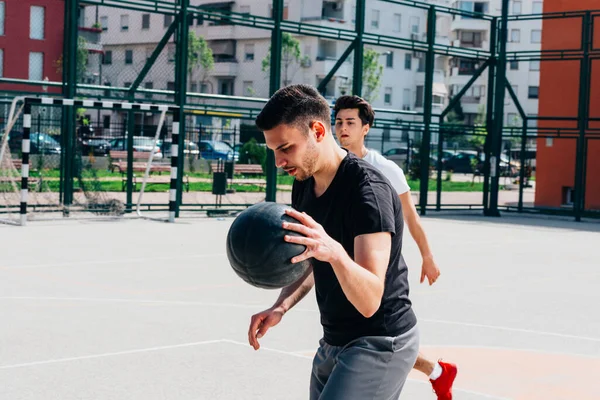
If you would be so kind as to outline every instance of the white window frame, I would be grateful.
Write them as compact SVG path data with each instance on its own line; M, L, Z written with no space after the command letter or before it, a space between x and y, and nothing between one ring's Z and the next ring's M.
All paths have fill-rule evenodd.
M5 3L4 1L0 1L0 36L3 36L5 33Z
M30 39L35 40L45 40L45 7L37 6L30 6ZM39 19L41 15L41 20Z
M541 43L542 37L542 31L538 29L532 29L531 31L531 35L530 40L531 38L531 43ZM537 36L539 35L539 39L538 41L534 41L534 35Z
M40 52L29 52L29 59L28 80L34 80L39 81L43 80L44 70L44 53ZM38 67L37 66L41 67L38 74L33 75L33 69ZM40 56L41 58L41 63L40 60Z
M393 18L393 24L394 26L393 31L396 32L400 33L402 30L402 14L398 13L394 13Z
M129 14L124 14L120 15L120 27L121 31L129 31Z
M371 28L375 29L379 29L380 25L380 11L376 9L372 9L371 14Z

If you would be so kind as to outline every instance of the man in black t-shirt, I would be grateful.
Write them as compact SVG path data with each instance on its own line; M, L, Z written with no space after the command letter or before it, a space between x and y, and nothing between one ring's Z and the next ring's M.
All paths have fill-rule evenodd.
M301 233L302 236L286 236L285 241L306 245L306 251L294 258L292 263L312 258L312 268L295 283L283 289L278 299L272 307L252 317L248 334L250 344L256 349L260 347L258 340L315 286L323 331L323 337L314 359L310 383L310 400L345 399L397 399L417 357L419 342L417 323L409 298L408 271L401 253L403 225L401 203L395 191L385 176L370 164L339 147L332 134L330 108L327 102L312 86L292 85L279 90L269 101L256 119L257 126L264 131L267 146L275 152L276 165L295 177L292 193L292 209L287 212L300 223L283 223L285 229Z

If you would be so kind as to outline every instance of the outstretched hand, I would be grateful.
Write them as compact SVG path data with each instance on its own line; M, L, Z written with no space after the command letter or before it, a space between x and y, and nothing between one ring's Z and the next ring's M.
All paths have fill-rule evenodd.
M270 328L278 324L281 320L284 314L283 310L276 308L273 308L266 310L252 316L248 334L249 344L257 351L260 347L258 339L262 338Z

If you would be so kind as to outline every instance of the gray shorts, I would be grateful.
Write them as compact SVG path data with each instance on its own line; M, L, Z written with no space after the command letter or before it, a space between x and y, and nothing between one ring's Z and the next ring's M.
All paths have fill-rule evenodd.
M407 332L397 337L375 336L367 336L357 339L342 347L332 346L320 339L320 346L314 358L310 383L310 400L331 400L335 399L352 400L362 400L366 399L381 400L398 400L407 377L414 365L418 354L419 346L419 334L418 327L416 326Z

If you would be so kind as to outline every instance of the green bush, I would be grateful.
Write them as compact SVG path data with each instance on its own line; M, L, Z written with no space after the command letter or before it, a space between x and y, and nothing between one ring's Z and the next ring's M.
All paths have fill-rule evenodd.
M252 138L242 146L240 150L239 159L239 164L261 164L264 170L266 170L266 147L259 145L255 139Z

